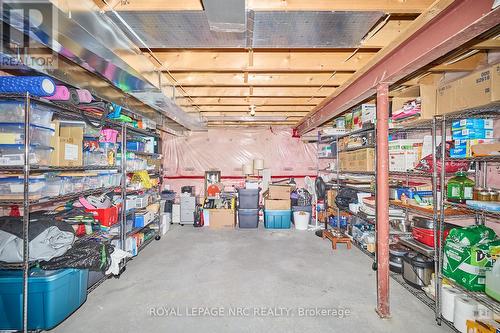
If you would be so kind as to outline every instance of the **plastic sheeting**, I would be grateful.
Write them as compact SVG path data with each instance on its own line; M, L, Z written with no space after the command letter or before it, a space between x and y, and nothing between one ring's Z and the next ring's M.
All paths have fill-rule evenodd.
M227 185L236 185L241 184L243 178L242 165L257 159L264 159L264 167L271 169L272 179L282 178L297 177L299 182L302 177L316 174L316 145L302 142L299 138L293 138L291 129L287 127L258 128L210 129L206 132L193 132L189 137L175 137L164 134L163 141L164 175L167 179L165 184L170 184L175 191L179 184L188 185L195 185L199 194L203 189L203 179L205 172L211 169L220 170L223 182Z

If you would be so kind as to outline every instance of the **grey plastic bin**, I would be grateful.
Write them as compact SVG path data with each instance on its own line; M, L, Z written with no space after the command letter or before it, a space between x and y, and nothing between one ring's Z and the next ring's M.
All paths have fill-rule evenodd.
M238 222L239 228L258 228L258 226L259 214L258 216L259 209L238 209Z
M292 206L292 222L294 222L293 213L293 212L300 211L306 212L310 213L310 217L309 224L311 223L312 219L312 206Z
M238 208L245 209L256 209L258 208L259 200L259 189L238 189L238 197L239 201Z

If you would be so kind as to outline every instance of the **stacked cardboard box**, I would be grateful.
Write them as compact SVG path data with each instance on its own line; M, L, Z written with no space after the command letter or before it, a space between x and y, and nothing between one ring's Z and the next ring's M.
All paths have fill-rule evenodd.
M345 171L374 171L375 165L375 148L364 148L358 150L339 153L339 164L340 170Z
M265 194L265 210L291 210L291 203L290 199L291 187L287 185L269 185L269 187Z

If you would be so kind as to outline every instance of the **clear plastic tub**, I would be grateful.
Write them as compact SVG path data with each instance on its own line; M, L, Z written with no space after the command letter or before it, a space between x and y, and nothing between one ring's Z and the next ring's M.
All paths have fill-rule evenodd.
M0 144L24 144L24 138L25 140L24 131L25 128L24 123L0 123ZM53 135L55 131L53 129L34 125L30 125L30 144L39 145L44 145L48 143Z
M7 166L18 166L24 164L24 145L20 144L15 145L9 144L0 144L0 165ZM50 166L50 155L53 149L53 148L45 146L30 145L29 158L29 162L33 165L46 166Z
M73 185L73 191L76 192L80 192L89 189L86 185L86 178L88 177L82 176L74 176L70 178Z
M62 195L70 194L70 193L74 192L73 180L72 177L60 177L61 184L61 188L60 193Z
M17 199L22 197L24 192L24 181L23 177L7 177L5 178L0 178L0 197L11 198ZM31 177L29 181L29 194L33 196L34 195L45 195L44 190L45 192L46 182L44 177Z
M62 187L62 182L60 177L56 176L51 176L46 178L46 187L43 194L49 197L55 197L61 195Z
M88 190L98 188L100 187L100 180L99 176L95 175L96 176L87 176L85 177L84 186L85 190Z
M24 122L24 102L20 101L0 101L0 122L4 122L19 123ZM52 109L50 107L39 104L35 102L32 102L30 112L31 112L30 119L31 124L46 127L50 127L53 113Z
M110 182L108 186L120 186L121 184L121 173L111 173L110 176Z
M99 171L98 174L98 179L99 187L106 187L110 186L111 180L111 175L109 171Z

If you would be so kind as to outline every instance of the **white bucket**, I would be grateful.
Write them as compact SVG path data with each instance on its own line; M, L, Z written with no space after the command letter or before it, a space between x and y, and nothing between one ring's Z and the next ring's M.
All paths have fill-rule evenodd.
M310 213L308 212L298 211L293 212L294 216L295 229L300 230L307 230L310 218Z

